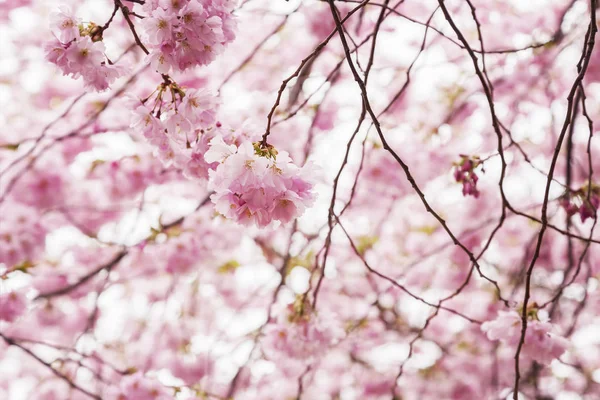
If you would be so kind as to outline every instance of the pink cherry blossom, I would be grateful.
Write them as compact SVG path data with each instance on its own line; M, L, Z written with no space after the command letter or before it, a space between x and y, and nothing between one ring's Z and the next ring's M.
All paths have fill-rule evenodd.
M463 155L461 157L461 162L455 166L454 175L455 180L463 184L462 194L465 196L471 195L478 199L480 193L477 188L477 183L479 179L475 171L475 170L481 163L478 157L471 159Z
M24 313L27 307L27 301L23 293L17 292L9 292L7 293L0 294L0 320L10 322L14 321Z
M50 24L52 28L57 30L58 38L62 43L68 43L77 39L80 37L79 28L80 21L72 12L67 6L62 6L58 9L50 14Z
M82 77L85 87L98 91L104 91L119 77L123 75L127 69L120 65L115 65L106 58L105 54L106 50L103 42L97 40L94 32L97 27L91 24L88 29L80 28L79 22L67 8L61 8L51 16L51 26L59 33L58 40L51 40L44 45L47 60L57 65L64 75L69 75L75 78Z
M279 357L289 357L301 360L306 360L319 355L319 350L333 345L342 337L342 333L333 321L327 321L319 317L313 316L296 321L288 321L273 325L267 328L265 332L265 341L273 355Z
M600 61L597 2L559 0L421 1L405 2L222 0L0 0L0 399L59 400L254 400L258 399L349 400L595 399L600 368L599 318L600 236L596 219L600 205L598 120L600 116Z
M45 246L46 227L39 222L39 216L34 208L27 207L18 203L10 205L11 213L2 212L2 223L0 223L0 263L4 263L6 267L11 268L23 263L27 264L34 262L43 255Z
M273 221L288 222L300 216L306 207L310 206L314 200L314 196L311 191L312 185L309 181L305 179L306 171L294 165L286 152L280 152L276 156L262 155L260 149L247 142L238 147L235 153L228 154L234 147L225 144L222 139L217 138L210 142L215 148L206 153L207 162L222 159L222 163L213 171L209 172L210 176L209 185L215 192L211 199L215 205L217 211L226 217L237 221L245 225L255 224L261 227L267 226Z
M195 66L209 64L220 54L224 51L225 46L235 38L234 32L235 26L233 17L225 3L216 2L204 3L197 0L174 2L147 2L146 8L150 15L142 24L152 52L147 59L155 69L162 73L167 73L172 69L182 71Z
M554 359L558 358L568 349L569 341L553 332L554 329L552 324L548 322L542 322L538 320L533 320L528 322L528 329L525 337L524 348L524 354L533 359L543 364L548 364ZM521 317L517 312L513 311L507 312L501 311L495 320L485 322L481 328L487 335L488 339L495 341L499 340L513 347L517 345L520 339L522 322Z
M138 372L130 376L125 377L122 381L120 386L121 388L121 392L119 398L126 400L148 400L152 399L161 400L172 400L173 398L161 384L154 380L146 377L141 373Z

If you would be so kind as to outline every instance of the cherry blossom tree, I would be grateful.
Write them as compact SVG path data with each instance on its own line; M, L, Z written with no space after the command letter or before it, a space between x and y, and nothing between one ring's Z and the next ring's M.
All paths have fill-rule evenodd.
M598 0L0 0L0 399L65 400L255 400L600 399L600 235L596 231L600 194L600 144L594 137L600 112L600 50L596 44Z

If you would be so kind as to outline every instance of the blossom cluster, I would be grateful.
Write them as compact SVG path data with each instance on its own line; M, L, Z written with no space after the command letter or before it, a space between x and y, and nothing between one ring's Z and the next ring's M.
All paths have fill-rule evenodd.
M563 354L569 346L568 340L563 337L553 333L553 326L549 321L542 322L535 317L528 321L528 326L525 337L524 346L522 352L525 356L542 364L546 365ZM481 328L487 335L488 339L495 341L499 340L514 348L518 345L521 336L522 320L520 315L515 311L500 311L497 318L492 321L488 321L482 324Z
M205 169L199 170L198 162L199 156L194 157L194 151L195 147L207 148L206 138L202 138L205 129L211 128L215 122L217 106L217 99L207 90L184 89L169 79L160 84L155 93L140 102L137 98L133 102L134 111L131 122L131 127L142 133L145 138L156 148L160 160L166 165L174 164L184 168L189 160L193 165L186 169L193 170L195 175L202 178L209 177Z
M471 195L478 199L480 193L477 188L478 177L474 170L481 164L481 162L478 157L469 157L465 155L461 155L461 161L455 164L454 177L456 181L462 183L463 187L462 192L464 196Z
M45 243L46 229L39 221L34 209L16 203L11 205L11 212L2 212L2 223L0 223L0 262L5 264L7 268L13 268L22 264L30 264L34 262L43 254Z
M565 210L569 217L579 213L582 222L585 222L589 218L594 218L596 211L600 206L600 187L592 185L589 191L588 185L586 185L574 192L567 192L559 199L559 203Z
M91 179L103 180L107 188L107 193L111 198L120 199L132 197L144 190L147 186L165 181L164 176L161 175L162 164L153 158L141 157L136 155L122 158L117 160L109 161L98 160L92 163L88 176Z
M143 26L150 52L148 59L154 69L163 74L169 73L170 69L183 71L191 67L210 64L216 56L224 51L225 46L235 38L235 21L229 10L226 2L221 0L180 0L176 1L152 0L144 3L144 10L148 13L148 17L143 20Z
M266 348L271 352L272 357L282 357L299 360L306 359L317 356L322 349L330 347L342 339L345 333L336 320L332 315L317 315L304 298L300 297L295 302L288 305L279 316L277 322L267 327L264 332Z
M86 88L102 91L107 89L114 80L124 74L125 68L112 63L105 55L105 47L102 41L102 34L103 28L93 23L83 24L67 7L63 6L51 15L51 28L56 37L45 44L46 59L58 66L64 75L69 75L75 78L82 78Z
M216 191L212 198L218 212L226 217L248 225L255 223L262 228L274 221L288 222L301 214L313 202L312 185L306 178L306 169L297 167L286 152L278 152L268 145L266 151L260 143L251 144L250 135L226 129L216 120L217 100L208 90L185 89L166 78L153 95L138 102L130 126L139 131L155 148L161 161L167 166L172 164L183 169L189 178L210 179L209 188Z
M594 339L600 310L598 233L592 227L600 201L600 190L589 184L600 167L599 146L584 123L598 118L600 94L589 85L600 77L598 44L581 81L578 118L571 136L572 157L559 157L551 179L567 190L549 215L543 238L529 216L540 213L540 185L557 150L553 134L563 126L560 108L571 89L577 54L589 54L592 11L577 2L554 1L543 9L517 0L479 2L476 12L485 32L507 31L508 35L491 35L477 55L493 54L477 76L459 33L430 40L428 30L406 28L407 21L379 8L355 4L304 3L236 0L71 0L50 18L55 39L48 47L45 69L36 57L49 38L37 26L55 6L41 0L0 0L2 64L0 163L0 398L141 400L258 399L477 399L594 397L600 347ZM496 184L483 189L485 174L505 168L513 211L498 223L494 217L505 206ZM510 143L502 160L494 156L498 138L491 133L487 84L493 81L493 104ZM412 21L427 21L444 2L404 2L401 13ZM455 27L442 19L434 21L441 32L473 25L470 7L451 7ZM361 125L367 98L378 112L379 137ZM519 311L509 307L524 302L524 292L545 305L549 320L535 303L528 310L526 331ZM541 240L531 279L523 279L523 263L531 258L535 237ZM362 96L347 61L358 68L368 92ZM332 13L343 19L344 33L339 36ZM268 121L268 127L253 128L244 121ZM81 95L84 82L88 88L111 91ZM307 159L324 166L318 178ZM78 77L78 84L65 84L63 74ZM563 230L566 213L576 226ZM116 79L126 65L134 74ZM385 51L393 43L401 52ZM472 266L475 252L481 265ZM30 74L41 71L32 84Z
M157 380L145 377L141 372L136 372L135 374L127 376L123 378L118 389L114 388L107 398L117 400L140 400L144 399L163 400L171 400L174 398L165 387L161 384Z
M186 219L180 227L175 227L165 231L169 244L169 248L165 249L152 240L147 241L140 250L148 267L153 265L158 269L163 270L170 274L177 275L185 274L197 270L200 265L219 265L222 259L221 254L225 254L239 243L240 239L239 227L233 226L216 230L210 220L213 214L207 210L205 215L201 213L198 217Z
M211 198L218 212L226 217L247 225L255 224L260 227L265 227L273 221L288 222L302 214L306 208L314 202L313 185L308 178L310 166L301 168L293 163L287 152L278 152L272 147L263 148L261 142L243 142L238 146L226 143L221 136L211 140L211 146L203 158L209 163L216 162L220 163L216 169L210 171L209 187L216 192Z
M16 320L18 317L24 313L27 307L27 302L25 297L23 293L14 291L11 292L0 294L0 321L12 322Z

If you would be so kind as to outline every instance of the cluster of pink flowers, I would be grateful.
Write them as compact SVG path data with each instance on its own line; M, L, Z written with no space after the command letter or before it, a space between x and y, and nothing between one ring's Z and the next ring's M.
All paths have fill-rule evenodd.
M272 146L265 150L257 143L253 144L247 134L223 128L220 123L215 121L218 103L216 97L206 90L185 90L167 78L152 96L141 101L137 100L131 127L140 131L155 148L163 164L182 168L188 177L204 179L210 178L210 189L216 191L212 198L218 212L226 217L248 225L254 223L262 228L274 221L287 222L299 216L313 202L312 185L306 178L306 169L297 167L286 152L277 152Z
M166 81L159 86L156 94L141 101L134 99L134 109L131 127L141 132L144 136L157 150L158 156L165 165L174 164L183 168L193 156L195 145L206 147L206 140L202 141L201 134L215 123L215 117L218 104L216 97L208 91L191 89L185 91L174 82Z
M333 345L344 336L344 332L342 328L336 324L335 318L325 318L321 315L318 316L311 311L307 310L299 314L296 308L299 304L295 303L289 305L284 313L280 317L277 323L267 326L264 331L265 339L264 338L265 350L273 352L272 357L282 357L301 360L316 356L325 349Z
M202 246L202 243L199 236L192 234L183 234L170 239L173 244L171 250L168 254L166 262L166 272L173 274L182 274L188 272L203 258L207 256L206 251Z
M326 5L319 4L303 10L307 16L309 31L320 40L322 40L335 30L335 23L330 14L330 11Z
M2 221L0 224L0 263L4 263L9 269L23 263L31 263L37 260L43 253L45 246L46 229L39 221L39 217L33 208L27 207L17 203L10 204L10 212L0 211Z
M72 13L69 9L63 6L51 15L51 26L56 39L50 41L45 44L46 59L58 66L64 75L70 75L76 78L82 77L85 87L99 91L106 90L113 81L126 71L123 67L112 64L105 55L105 47L102 41L102 28L92 23L85 26Z
M470 157L465 155L461 155L461 161L455 164L454 177L456 181L462 183L463 187L462 192L464 196L472 195L476 198L478 198L480 194L476 186L478 181L478 177L474 170L482 163L478 157Z
M528 323L522 354L530 359L537 361L542 364L546 365L563 354L569 346L568 340L556 334L552 333L553 329L553 325L549 322L543 322L533 317ZM521 336L522 322L521 316L515 311L500 311L498 316L495 320L486 322L480 327L487 335L488 339L493 340L499 340L512 347L517 347Z
M590 191L587 184L585 186L574 192L566 192L559 200L560 205L563 207L568 215L572 216L578 213L580 216L582 222L585 222L589 218L594 218L596 211L600 206L600 187L592 186Z
M309 320L291 324L279 325L269 325L265 330L265 344L268 349L276 351L278 355L302 360L316 355L325 348L327 348L334 343L335 337L331 332L313 321Z
M166 388L156 380L145 377L140 371L136 373L125 377L121 381L119 390L115 390L107 396L111 400L143 400L147 399L158 400L173 400L174 396L168 392Z
M13 322L20 316L24 313L27 307L27 302L24 294L14 291L9 293L0 294L0 321Z
M124 157L119 160L109 161L99 161L92 164L88 177L105 181L108 193L112 198L117 199L132 197L141 192L148 186L156 183L160 183L164 180L161 174L162 167L161 163L152 158L135 156Z
M148 58L153 68L159 72L166 74L172 69L182 71L191 67L210 64L217 55L223 52L225 46L235 38L235 21L225 1L217 0L149 0L144 5L144 9L149 16L142 23L151 52Z
M204 154L210 149L210 141L219 130L220 132L221 124L217 122L216 129L213 129L200 135L197 140L184 167L184 173L187 178L195 178L204 180L208 180L208 171L217 167L219 163L208 163L204 158Z
M211 146L203 158L209 163L216 162L220 163L214 171L210 170L209 188L216 192L210 197L219 213L244 225L255 224L260 227L265 227L273 221L288 222L299 216L314 202L313 185L308 178L310 168L299 168L292 161L287 152L278 152L272 147L263 150L261 143L242 142L239 146L227 143L219 136L210 141Z
M14 198L21 203L37 208L44 209L48 209L59 205L64 202L64 198L66 183L58 168L50 163L46 163L23 174L21 185L25 189L14 193Z

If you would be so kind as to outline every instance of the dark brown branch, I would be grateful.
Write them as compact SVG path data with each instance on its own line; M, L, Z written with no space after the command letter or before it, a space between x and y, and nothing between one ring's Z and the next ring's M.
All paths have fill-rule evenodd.
M335 34L336 30L333 30L308 56L304 58L296 70L287 78L283 81L277 94L276 100L267 117L267 126L265 132L262 137L261 142L264 147L268 147L267 139L270 133L273 115L279 105L284 91L289 81L298 76L306 64L324 48ZM340 24L348 20L355 12L359 10L367 4L369 0L363 0L363 2L353 9L341 20Z
M544 234L548 225L548 215L547 210L550 188L554 172L563 141L567 132L568 127L572 122L572 117L574 109L574 103L575 96L580 84L583 80L589 64L595 42L595 36L597 31L596 18L597 0L590 0L590 21L588 30L581 57L578 66L581 66L578 74L572 86L567 98L567 110L565 118L555 149L552 159L548 175L542 208L542 214L541 216L542 226L539 233L535 251L528 269L526 278L524 298L522 308L522 326L520 338L515 355L515 379L513 393L513 399L518 400L518 395L520 379L520 354L525 341L528 322L527 315L527 308L531 293L531 278L534 267L539 256Z
M136 43L142 50L145 54L149 54L148 50L142 42L138 35L136 31L135 26L130 17L130 11L128 7L123 4L121 0L115 0L115 6L118 6L121 10L122 14L130 29L134 37Z
M333 0L328 0L330 7L343 48L346 55L346 59L354 78L360 89L363 103L375 127L381 141L384 149L390 153L401 167L413 189L417 194L428 212L436 219L451 238L454 244L462 249L476 267L481 277L494 285L499 296L500 296L500 289L497 282L487 277L482 273L478 262L473 254L454 234L450 229L444 219L431 207L424 194L416 182L408 166L394 150L389 145L382 130L377 116L373 110L369 101L366 87L355 67L350 56L350 50L341 25L341 21L339 17Z

